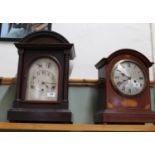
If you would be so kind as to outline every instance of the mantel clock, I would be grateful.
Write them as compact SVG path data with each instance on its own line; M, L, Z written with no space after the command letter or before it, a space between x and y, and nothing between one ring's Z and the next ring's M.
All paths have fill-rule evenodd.
M106 122L113 123L136 123L155 122L155 113L151 111L150 90L149 71L149 67L151 67L153 63L150 62L144 55L137 51L129 49L123 49L115 52L111 54L108 58L104 58L95 65L98 70L99 76L99 102L98 111L95 117L95 123L102 123Z
M18 49L19 59L17 80L16 87L16 98L13 104L13 108L9 110L8 115L8 120L12 121L25 122L43 122L66 123L71 123L71 113L68 109L68 90L69 68L69 60L74 59L75 55L73 44L71 44L61 35L55 32L41 31L43 32L39 32L33 33L27 36L21 41L19 43L15 43L15 45Z

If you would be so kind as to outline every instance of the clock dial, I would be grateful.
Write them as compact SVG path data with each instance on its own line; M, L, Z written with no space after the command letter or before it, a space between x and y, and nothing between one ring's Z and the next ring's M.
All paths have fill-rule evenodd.
M51 101L57 101L58 97L58 79L59 73L58 66L52 59L46 58L41 58L34 61L29 70L28 77L26 92L26 100L34 100Z
M112 70L111 76L111 80L114 87L121 93L125 95L132 96L137 95L143 91L145 87L146 83L146 82L143 70L141 68L137 63L131 60L124 60L117 63Z

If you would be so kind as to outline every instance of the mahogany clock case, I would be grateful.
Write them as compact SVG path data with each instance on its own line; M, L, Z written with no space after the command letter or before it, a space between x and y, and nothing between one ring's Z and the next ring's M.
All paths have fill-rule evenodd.
M95 122L98 123L107 123L105 122L114 123L140 123L155 122L155 113L151 111L150 92L149 71L149 67L151 67L153 63L152 63L142 54L137 51L129 49L123 49L115 52L111 54L108 58L104 58L96 64L96 68L98 69L99 83L99 103L97 108L97 112L95 116ZM145 86L144 90L140 93L136 95L127 96L122 94L118 91L115 88L112 83L111 78L111 74L112 70L117 63L123 60L130 60L136 62L136 63L142 70L144 74L145 80Z
M33 33L27 36L21 41L15 45L18 49L19 58L18 71L16 89L16 98L13 104L13 108L9 110L8 115L8 120L12 121L21 122L43 122L66 123L72 123L72 115L68 108L68 90L69 68L69 60L74 59L75 55L74 46L67 41L63 36L55 32L42 31L44 32L39 32ZM59 73L58 84L58 99L55 101L43 101L38 99L37 101L26 100L26 89L27 85L29 68L33 62L40 58L48 58L53 60L58 66Z

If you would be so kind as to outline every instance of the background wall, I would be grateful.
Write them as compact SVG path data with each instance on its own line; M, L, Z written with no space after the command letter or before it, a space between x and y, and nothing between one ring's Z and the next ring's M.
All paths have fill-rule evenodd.
M153 52L155 48L155 39L151 39L155 37L155 24L152 24L152 28L149 24L63 24L57 23L52 26L53 30L65 36L70 42L75 44L76 55L76 59L74 61L74 67L70 78L93 79L97 79L97 71L94 66L101 58L106 57L113 52L119 49L124 48L129 48L137 50L141 52L151 60L149 61L154 61L155 55ZM69 87L69 107L73 114L73 123L93 123L94 111L95 107L97 103L97 87ZM0 76L5 77L12 77L16 76L18 60L18 56L17 51L15 47L12 42L0 42ZM7 121L7 117L6 117L8 109L12 106L15 94L15 86L1 85L0 88L0 121ZM154 92L152 87L151 92L151 96L152 110L154 110ZM150 70L151 80L154 80L153 73L153 66Z
M12 42L2 42L4 41L0 42L0 76L5 77L12 77L12 76L14 77L16 75L18 62L18 57L16 48Z
M74 66L71 76L71 78L97 79L97 71L94 66L101 58L106 57L113 52L119 49L124 48L129 48L134 49L139 51L149 58L153 62L153 57L152 46L151 37L150 24L72 24L54 23L52 26L53 31L55 31L65 36L70 42L75 44L76 58L73 62ZM11 77L16 75L17 69L18 58L17 51L15 47L12 42L0 42L0 76L7 77ZM152 72L153 69L151 67L150 72L152 81L154 78ZM152 33L155 38L155 26L153 23L153 31ZM154 43L155 46L155 40Z
M82 87L70 86L69 89L69 108L72 113L72 120L74 124L93 124L94 122L94 118L96 106L99 104L98 99L98 91L97 87ZM15 85L1 85L0 88L0 122L4 122L8 121L7 118L7 113L8 111L12 106L15 96ZM151 87L151 106L153 111L155 111L154 104L154 99L153 90Z
M131 48L139 51L145 55L152 61L151 41L150 38L150 28L149 24L53 24L53 30L58 32L65 36L69 41L74 43L77 56L75 60L74 61L74 68L71 77L74 78L97 78L97 71L94 66L101 58L106 57L113 52L119 49L124 48ZM151 79L153 78L151 72Z

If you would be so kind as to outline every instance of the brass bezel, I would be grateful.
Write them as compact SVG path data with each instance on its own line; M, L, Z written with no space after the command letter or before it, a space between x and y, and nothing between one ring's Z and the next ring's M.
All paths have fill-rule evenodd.
M110 81L111 79L111 83L114 89L119 93L124 96L131 97L136 96L142 93L146 87L146 82L147 82L145 74L142 68L139 63L138 64L135 60L129 59L124 59L122 60L121 60L116 63L115 64L112 69L111 72L111 76ZM133 95L133 94L130 95L122 92L122 91L118 89L114 81L114 74L113 76L114 71L118 65L119 64L124 62L128 62L127 61L135 64L139 67L142 72L144 76L144 87L143 88L140 92Z

